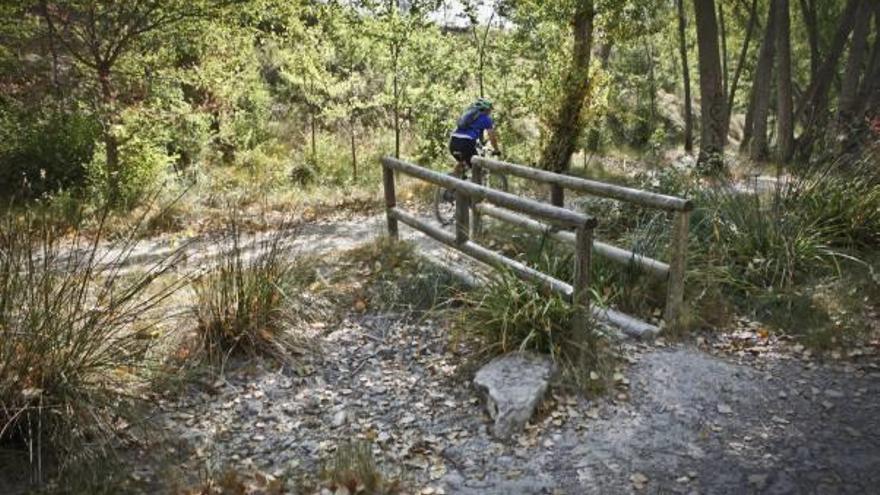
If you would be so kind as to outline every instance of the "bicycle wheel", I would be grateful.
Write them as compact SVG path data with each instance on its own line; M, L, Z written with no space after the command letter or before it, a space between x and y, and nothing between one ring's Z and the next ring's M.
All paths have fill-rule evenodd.
M441 225L446 226L452 224L455 218L455 197L453 191L437 185L435 189L433 205L435 217Z
M488 174L488 177L484 177L484 186L501 191L507 192L509 186L507 176L503 174L499 173L492 172Z

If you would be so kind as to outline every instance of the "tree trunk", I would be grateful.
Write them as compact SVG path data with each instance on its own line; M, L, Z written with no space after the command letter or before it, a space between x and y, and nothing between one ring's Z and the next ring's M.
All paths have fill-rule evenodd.
M565 83L565 91L559 106L548 145L543 150L540 161L542 168L559 173L568 171L571 157L576 149L577 141L584 125L581 116L590 83L589 70L593 33L594 6L592 0L577 0L573 17L573 29L574 41L571 64ZM554 187L551 198L552 205L562 206L564 201L562 190Z
M310 139L312 159L316 160L317 156L316 143L316 119L315 110L313 107L310 112Z
M875 30L874 42L868 64L865 70L865 75L862 80L858 96L856 100L856 107L854 113L854 119L862 119L862 115L866 110L871 109L876 113L880 110L880 90L880 3L877 3L874 10Z
M724 0L719 1L717 6L720 31L721 51L722 83L722 91L726 98L729 93L728 53L727 46L727 35L726 24L724 14Z
M601 138L599 127L595 126L588 132L587 145L587 150L594 153L599 150ZM613 45L613 40L607 40L599 49L600 64L603 71L607 70ZM584 157L586 169L586 152ZM605 120L603 115L602 120L603 122Z
M749 150L751 159L758 161L764 160L768 157L767 126L771 93L772 73L776 43L775 34L777 27L777 11L774 0L770 4L767 23L757 64L755 79L752 90L754 94L754 105L751 126Z
M399 55L399 47L392 47L393 55L393 111L395 143L395 158L400 158L400 141L401 143L400 128L399 102L400 100L398 71Z
M351 118L349 123L350 127L350 146L351 160L353 176L353 180L357 182L358 176L358 167L356 146L355 127L355 122L353 118Z
M780 163L787 163L791 158L794 149L792 84L791 63L790 16L789 0L775 0L778 28L776 32L777 72L777 145L778 159Z
M119 143L114 131L116 122L115 95L110 78L110 67L101 61L96 62L99 87L101 91L103 120L103 140L105 147L105 159L108 200L109 204L114 207L120 206L122 198L120 179Z
M730 124L730 119L733 112L735 97L738 87L738 85L746 59L752 36L756 25L757 17L757 0L753 0L750 11L750 15L748 25L743 43L738 60L737 65L731 84L728 95L728 118L727 127L729 130Z
M842 83L838 107L838 126L842 127L851 123L856 110L860 79L867 50L867 40L869 32L872 10L868 1L862 1L859 8L853 31L849 55Z
M810 84L796 113L796 119L802 123L804 130L798 140L798 149L799 157L802 161L806 161L812 153L813 144L825 122L828 111L828 94L835 75L835 70L845 48L849 35L853 28L860 3L860 0L848 0L846 7L839 20L837 29L828 53L825 59L817 72L816 78Z
M727 115L722 85L721 62L719 54L719 43L718 28L715 16L715 0L694 0L695 14L698 40L701 104L701 139L698 163L704 170L718 172L723 170L723 152L726 139L725 132Z
M682 65L682 69L684 92L684 119L685 123L684 136L684 150L690 154L693 150L693 115L690 78L686 38L686 18L684 6L684 0L677 0L679 41L679 47Z
M655 73L654 52L653 42L649 35L645 41L645 47L646 57L648 61L648 78L649 90L650 112L650 127L652 134L655 126L657 110L656 105L656 95L657 89Z
M810 84L815 81L819 68L820 62L819 39L819 33L816 9L815 0L800 0L801 11L803 16L807 33L810 50Z

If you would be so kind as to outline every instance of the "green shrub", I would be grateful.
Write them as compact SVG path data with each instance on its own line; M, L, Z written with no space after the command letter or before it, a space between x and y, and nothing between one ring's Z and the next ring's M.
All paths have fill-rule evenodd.
M154 358L160 321L154 311L179 288L177 282L154 288L154 281L169 269L177 258L177 251L140 274L125 275L121 269L133 247L133 235L100 248L97 240L64 235L52 228L52 222L26 211L22 214L7 214L0 218L0 388L0 448L31 467L31 479L42 481L44 470L62 469L104 456L126 434L128 425L143 424L137 411L153 373Z
M0 121L0 192L24 199L35 197L65 189L77 189L85 184L87 164L91 161L100 130L100 126L94 117L85 113L50 110L19 115L11 109L0 108L0 113L5 113L7 118Z

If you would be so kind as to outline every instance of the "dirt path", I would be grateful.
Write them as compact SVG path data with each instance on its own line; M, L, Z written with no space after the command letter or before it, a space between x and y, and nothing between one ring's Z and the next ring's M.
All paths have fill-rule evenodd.
M331 328L320 328L325 355L314 373L303 378L286 370L243 370L230 372L218 388L189 395L165 414L165 431L185 444L182 466L231 465L281 476L301 477L315 474L339 444L358 438L371 440L381 461L400 468L409 485L427 493L501 494L554 493L870 493L880 484L880 368L877 358L827 364L798 360L777 352L747 358L713 353L711 346L691 344L624 343L624 351L631 363L611 395L595 401L566 396L552 396L543 415L511 444L497 443L488 433L489 421L469 383L471 375L461 367L469 353L449 346L448 330L431 320L415 323L400 315L353 315ZM382 216L345 222L309 225L300 229L292 243L314 253L351 248L383 232ZM447 257L437 244L422 239L422 249Z

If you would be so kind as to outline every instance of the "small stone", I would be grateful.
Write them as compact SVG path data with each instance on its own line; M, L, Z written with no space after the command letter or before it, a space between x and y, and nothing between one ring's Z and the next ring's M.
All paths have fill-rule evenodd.
M760 490L764 487L767 481L768 475L766 474L753 474L748 477L748 481L749 485L753 486Z
M733 413L732 409L729 405L722 403L717 404L717 409L720 414L729 415Z
M340 410L335 413L333 417L332 422L333 427L337 428L343 426L347 421L347 412L344 410Z
M636 490L643 490L646 486L649 481L648 477L641 473L638 472L631 475L630 480Z

